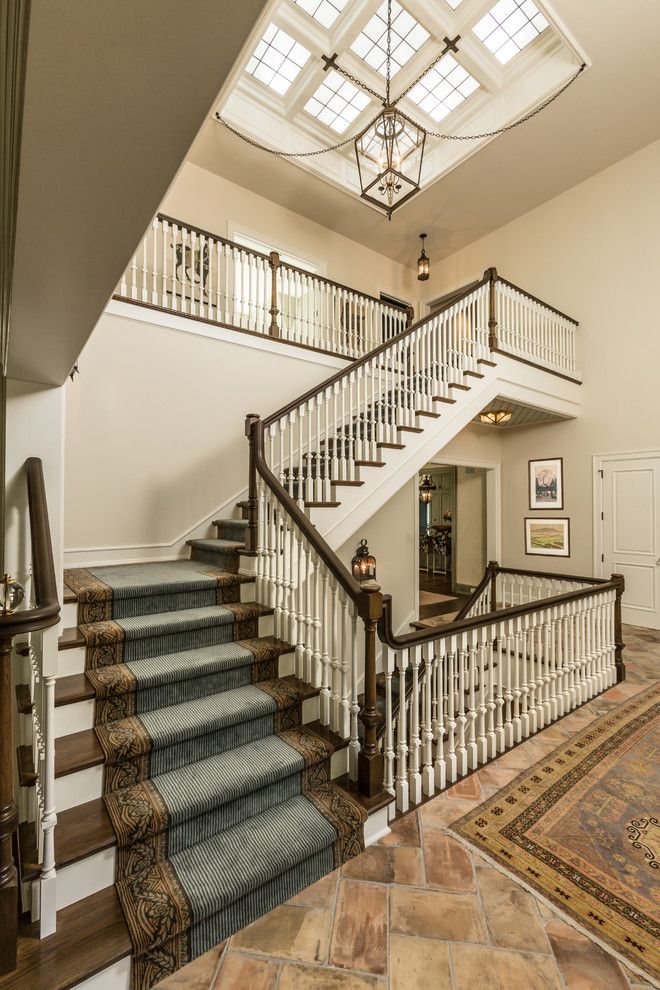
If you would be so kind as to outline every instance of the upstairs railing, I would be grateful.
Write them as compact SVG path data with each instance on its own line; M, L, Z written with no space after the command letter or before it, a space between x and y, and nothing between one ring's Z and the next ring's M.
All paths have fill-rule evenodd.
M49 898L55 873L54 832L56 821L54 805L54 676L45 676L41 662L41 645L43 632L59 622L60 607L55 574L42 463L37 457L26 460L27 500L31 547L31 605L10 613L0 612L0 931L0 976L16 968L16 959L19 880L12 853L13 837L18 825L18 814L14 795L13 772L17 741L12 735L12 649L16 644L18 654L30 659L30 695L28 700L35 726L29 745L31 752L37 802L34 810L35 844L41 868L40 880L42 935L49 934L55 928L55 902Z
M116 298L203 320L207 322L350 358L361 356L382 342L396 336L412 322L412 310L399 307L287 263L275 251L264 254L182 221L158 213L117 287Z
M604 582L504 569L492 565L457 621L445 630L425 630L397 639L391 630L391 603L375 582L358 583L310 522L305 510L317 504L331 505L335 486L356 484L360 466L379 463L385 449L398 446L398 429L418 430L416 414L436 415L434 402L446 400L450 389L504 348L499 313L500 282L493 268L482 279L454 292L436 312L379 346L265 420L251 414L245 424L250 447L247 547L256 554L257 595L274 609L276 634L294 645L297 675L320 690L321 722L349 742L349 773L367 797L384 787L396 792L400 808L411 799L402 782L413 779L412 800L460 774L519 738L520 732L534 731L612 681L615 662L622 672L620 634L615 634L623 579ZM557 332L554 309L547 318L531 296L517 311L515 357L565 377L575 370L575 332ZM446 739L450 748L449 768L435 774L435 760ZM378 696L378 635L384 647L384 690Z

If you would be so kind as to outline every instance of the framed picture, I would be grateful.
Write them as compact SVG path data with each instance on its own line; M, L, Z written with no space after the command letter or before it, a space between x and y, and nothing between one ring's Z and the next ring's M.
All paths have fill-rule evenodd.
M527 555L551 556L570 557L570 518L551 518L526 517L525 522L525 551Z
M556 509L560 510L564 508L563 474L563 458L555 458L529 461L529 510L549 510Z

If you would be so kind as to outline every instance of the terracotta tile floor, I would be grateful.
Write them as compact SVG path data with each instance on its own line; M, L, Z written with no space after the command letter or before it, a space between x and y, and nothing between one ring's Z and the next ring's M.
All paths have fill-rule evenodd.
M537 899L460 845L447 831L447 826L491 795L573 733L655 681L660 671L660 633L625 627L627 680L561 721L395 823L389 835L360 856L279 907L159 985L159 990L387 990L614 990L636 990L650 986L556 916Z

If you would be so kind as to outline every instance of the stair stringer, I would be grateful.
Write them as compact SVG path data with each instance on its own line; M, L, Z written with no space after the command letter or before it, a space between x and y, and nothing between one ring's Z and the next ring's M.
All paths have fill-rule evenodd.
M456 404L439 406L440 419L418 418L418 424L424 428L422 433L406 433L404 437L405 446L402 450L388 449L382 451L385 467L360 467L360 479L365 482L362 486L341 489L341 504L330 507L315 507L310 510L310 519L327 542L335 549L343 545L407 482L431 460L495 398L499 396L567 418L577 418L580 412L581 389L579 384L559 377L539 368L528 366L502 355L497 355L497 367L485 367L483 379L471 379L470 391L454 392Z

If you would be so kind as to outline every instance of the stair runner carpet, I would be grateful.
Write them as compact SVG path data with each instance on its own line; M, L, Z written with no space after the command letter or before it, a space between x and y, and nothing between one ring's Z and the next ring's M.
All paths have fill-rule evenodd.
M95 730L105 756L104 801L118 840L116 887L133 942L133 990L144 990L357 854L363 847L364 812L329 780L330 744L301 725L303 691L293 678L278 678L278 659L291 647L272 637L258 637L258 616L268 611L256 603L241 603L238 560L245 523L233 520L220 527L221 539L192 542L192 560L68 570L64 581L78 596L78 621L86 646L86 676L96 691Z

